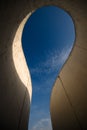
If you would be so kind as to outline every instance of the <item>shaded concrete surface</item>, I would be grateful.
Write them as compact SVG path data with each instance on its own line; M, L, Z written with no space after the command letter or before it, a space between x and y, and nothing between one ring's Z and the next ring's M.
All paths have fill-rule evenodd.
M73 129L78 130L80 129L80 127L75 116L75 113L73 112L71 102L69 101L65 91L62 85L62 83L60 79L58 78L55 83L55 85L52 92L51 99L52 107L51 105L52 109L51 111L52 117L52 121L53 129L57 129L55 130L59 129L63 130L63 129L67 130L65 129L75 130Z
M26 87L20 79L16 71L13 60L12 49L13 42L17 29L19 25L26 15L39 7L43 6L44 5L55 5L62 8L69 13L72 17L75 24L76 34L76 38L74 46L72 52L69 57L69 58L63 67L58 78L57 78L52 91L51 100L51 116L53 128L53 130L59 130L57 129L63 130L67 129L68 130L86 130L87 128L87 59L87 24L87 5L86 1L82 0L60 0L25 0L1 0L0 3L0 130L4 129L15 130L27 130L28 124L28 120L30 104L30 96L27 91Z
M70 55L68 60L63 67L55 84L53 88L51 99L51 115L53 126L53 130L57 130L58 128L62 130L66 129L73 130L73 129L78 130L86 130L87 128L87 59L86 61L87 57L87 9L85 8L87 5L87 4L81 1L76 1L76 4L73 0L71 8L70 13L73 19L75 24L76 34L76 38L74 46L72 51ZM56 111L56 115L55 114ZM56 120L55 118L56 117Z
M15 35L18 27L23 18L24 18L21 13L24 5L24 3L22 3L22 8L20 4L20 7L18 3L22 1L16 2L18 1L8 1L2 0L4 1L0 1L0 18L1 16L0 23L0 130L8 130L6 129L13 130L27 130L28 128L28 122L30 103L30 96L27 91L26 88L26 87L20 79L17 73L14 65L13 58L12 46ZM22 68L22 65L21 66Z

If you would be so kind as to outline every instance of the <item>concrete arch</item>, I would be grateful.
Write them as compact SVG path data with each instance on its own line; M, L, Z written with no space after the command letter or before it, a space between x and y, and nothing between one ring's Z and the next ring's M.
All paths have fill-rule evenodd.
M53 128L54 130L58 130L58 128L62 130L68 129L72 130L76 129L80 130L83 129L83 130L87 128L87 100L86 102L87 96L87 60L86 62L87 56L87 44L86 46L87 40L86 36L87 30L87 24L86 3L82 0L70 1L72 0L61 0L63 1L49 0L45 1L41 0L34 1L20 0L7 0L9 1L4 0L0 2L0 18L1 16L0 25L0 127L3 129L22 130L26 129L27 130L28 124L28 117L30 101L30 95L29 95L25 85L19 78L15 69L14 63L13 61L12 48L13 40L17 29L20 23L28 13L35 9L44 5L55 5L60 7L64 9L71 14L72 18L74 19L76 30L76 40L75 45L71 54L68 60L64 66L61 72L54 85L51 98L51 115Z

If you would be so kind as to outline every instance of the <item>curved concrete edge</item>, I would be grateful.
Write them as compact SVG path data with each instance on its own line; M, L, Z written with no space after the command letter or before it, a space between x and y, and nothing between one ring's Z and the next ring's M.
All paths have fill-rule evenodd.
M15 71L15 68L12 61L13 59L12 52L12 47L13 41L12 43L17 28L20 23L25 16L32 10L45 5L55 5L62 8L70 14L74 20L76 29L76 42L71 54L68 60L64 66L59 76L60 80L57 79L57 85L54 85L51 98L51 112L53 128L55 130L62 129L60 130L70 129L72 126L72 130L76 128L79 130L85 129L86 130L87 128L87 77L87 61L86 63L87 55L87 22L87 5L85 0L60 0L47 0L49 1L39 0L35 1L19 0L15 1L11 0L1 0L0 3L0 18L1 16L0 25L0 123L8 129L10 128L16 130L18 129L18 123L20 115L26 88L25 87L19 78ZM26 129L27 123L27 119L26 115L24 120L25 120L24 126ZM24 109L24 114L26 111L26 109ZM29 99L27 99L28 103ZM30 110L30 105L29 108Z
M27 88L30 96L30 100L31 100L32 94L32 86L30 74L29 69L27 65L25 57L23 52L21 40L22 38L22 32L25 24L29 17L30 17L31 13L29 13L23 20L20 24L18 28L14 39L12 48L13 60L15 68L19 77L23 83Z

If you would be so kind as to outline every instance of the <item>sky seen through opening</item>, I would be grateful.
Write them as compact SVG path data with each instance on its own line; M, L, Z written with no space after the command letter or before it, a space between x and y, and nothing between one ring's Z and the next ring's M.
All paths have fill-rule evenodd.
M32 100L30 112L29 126L29 130L52 130L50 115L50 97L52 90L53 85L61 69L68 57L72 49L74 42L75 38L75 34L74 25L71 17L63 10L55 6L44 6L44 7L37 9L30 17L26 23L23 31L22 38L22 45L26 60L30 71L32 82L32 92L33 90L32 96Z

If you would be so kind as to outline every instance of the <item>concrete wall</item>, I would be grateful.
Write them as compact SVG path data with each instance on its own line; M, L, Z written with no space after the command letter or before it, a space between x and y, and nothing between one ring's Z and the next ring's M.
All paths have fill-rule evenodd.
M71 54L70 54L69 58L62 69L58 78L57 78L52 91L51 98L51 116L53 128L53 130L59 130L57 129L63 130L67 129L68 130L86 130L87 128L87 94L87 39L86 37L87 33L87 8L86 10L87 5L85 1L83 0L37 0L33 1L29 0L1 0L0 3L0 129L22 130L27 130L28 124L28 120L30 101L30 93L28 93L31 88L27 89L27 87L24 83L20 78L15 67L12 50L14 38L17 30L21 22L27 14L31 12L37 8L42 6L45 5L55 5L62 8L68 12L72 17L74 21L75 25L76 33L76 38L74 47Z

